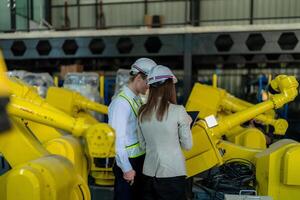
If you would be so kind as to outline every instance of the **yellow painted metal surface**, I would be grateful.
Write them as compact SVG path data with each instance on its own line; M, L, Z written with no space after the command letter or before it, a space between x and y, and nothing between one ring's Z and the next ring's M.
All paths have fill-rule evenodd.
M54 76L54 84L57 88L58 87L59 81L59 77L58 76Z
M212 86L215 88L217 88L217 84L218 78L217 74L213 74L213 82Z
M275 119L275 112L272 110L269 111L263 114L261 114L256 117L255 118L256 121L273 126L274 128L274 134L280 135L284 135L288 127L288 124L286 120L284 119ZM251 106L253 106L253 104L247 102L239 99L230 95L226 95L228 96L224 99L223 98L222 107L224 110L228 110L232 112L235 112L243 110Z
M262 149L249 148L228 142L228 141L221 140L217 143L217 147L220 152L222 152L222 161L225 162L232 159L232 158L236 158L245 159L253 163L255 162L254 156L258 153L262 151Z
M66 162L67 160L55 155L51 155L51 156L38 159L17 167L14 170L10 171L6 177L6 190L7 200L18 200L22 199L39 200L80 200L84 198L90 199L89 191L87 186L79 175L75 172L73 167L70 163Z
M210 115L214 115L218 117L221 114L226 115L241 111L250 107L254 105L243 100L237 98L231 95L224 90L219 88L215 88L211 86L205 85L198 83L196 83L193 88L186 105L186 110L196 111L200 111L199 117L203 118ZM275 134L284 135L288 127L288 122L284 119L275 119L275 114L273 110L269 110L266 112L258 115L254 119L263 123L264 124L268 124L273 126L275 130L274 131Z
M215 166L217 166L223 164L223 160L215 144L215 140L213 139L209 129L208 129L204 121L198 121L192 130L193 141L193 145L192 149L188 151L184 151L184 153L186 160L187 175L190 177L207 170Z
M263 132L256 128L244 128L240 126L236 126L238 127L234 127L230 132L231 133L225 133L226 137L227 135L227 140L235 144L246 147L250 148L265 149L266 147L266 139Z
M287 148L284 154L283 161L282 172L283 170L282 182L287 185L289 185L300 186L300 146L297 142L297 145L295 145L289 148Z
M101 99L104 99L104 82L105 84L104 79L105 79L104 75L100 75L99 80L99 84L100 88L99 86L100 92L99 90L100 94Z
M299 169L299 157L295 152L299 153L300 144L292 140L283 139L273 144L266 150L260 153L256 154L255 158L256 160L256 176L258 184L258 188L257 189L260 195L266 195L271 196L275 200L280 200L284 199L293 200L297 200L300 198Z
M55 111L54 112L63 114L64 113L60 110L50 105L41 97L39 95L36 89L36 88L33 87L25 83L21 80L17 78L13 77L10 77L9 80L9 86L11 91L11 95L20 98L24 99L34 104L49 110Z
M88 170L89 172L87 158L85 154L84 149L82 146L81 142L82 141L77 138L75 138L71 135L64 135L48 141L43 144L43 145L47 150L53 154L60 155L66 158L70 161L71 161L74 166L75 170L80 174L83 179L83 180L87 181L88 179Z
M108 124L102 123L98 124L94 126L86 132L85 136L87 145L87 154L89 157L91 168L91 174L94 179L96 184L101 185L113 185L114 178L112 168L107 166L98 166L95 161L95 159L101 159L105 162L107 161L106 158L113 158L115 154L114 142L115 138L114 133L112 129Z
M70 117L63 112L50 105L42 98L38 95L36 90L32 87L28 85L17 79L11 79L10 84L13 97L12 98L13 102L10 108L10 114L23 117L23 124L33 133L49 152L66 157L73 163L77 172L87 181L88 175L87 161L80 139L72 136L65 136L62 132L55 128L48 125L41 124L41 120L40 123L34 122L42 116L44 116L42 123L49 124L49 121L53 124L59 125L57 124L61 122L66 120L68 123ZM28 104L34 104L35 110L30 110L31 107L25 105L21 106L20 101L17 101L17 106L14 102L14 98L25 99ZM51 117L44 112L45 108L53 117L53 113L57 114L54 117L58 115L62 117L57 121L53 121ZM32 114L30 116L21 114L20 108ZM60 125L65 129L65 124ZM69 131L73 130L72 126ZM72 118L71 121L75 121Z
M23 199L38 200L74 200L91 199L89 189L86 183L76 171L70 161L63 157L49 154L23 124L20 118L11 117L11 123L12 125L10 129L0 134L0 153L7 161L11 167L9 170L0 176L0 200L19 200ZM4 78L5 66L2 55L0 57L0 76ZM0 90L5 89L6 80L0 79ZM3 91L1 95L6 94L7 91Z
M0 85L1 83L0 92L0 96L4 96L8 95L10 89L9 86L6 74L5 75L6 69L6 65L4 61L3 55L1 49L0 51Z
M84 137L85 151L87 154L89 165L94 171L94 158L105 159L114 156L114 132L107 124L101 123L97 123L93 124L85 119L81 118L74 118L66 114L56 113L51 110L48 110L33 104L23 99L15 97L11 97L11 102L8 107L9 114L19 117L24 118L28 120L40 123L67 131L78 137L80 136ZM62 139L54 141L58 142L55 147L61 146L62 148L56 151L62 153L70 152L75 153L75 151L79 152L81 150L70 149L73 148L79 148L79 146L76 147L66 143L61 143ZM95 171L99 172L103 171L106 180L108 170L104 167L98 167ZM79 158L77 159L70 157L69 159L72 161L80 160ZM82 171L85 166L78 167L78 171ZM64 156L68 156L65 153ZM86 176L86 172L85 174L82 176ZM112 182L110 179L110 185ZM102 152L106 152L105 154ZM63 141L67 142L66 140Z
M80 94L71 90L64 88L50 87L47 92L47 94L46 101L55 107L66 112L70 114L75 117L77 113L82 110L90 110L98 112L103 114L107 114L108 112L108 107L104 105L94 102L86 98ZM64 100L63 102L60 100Z
M222 165L224 162L233 158L242 158L250 161L256 165L256 175L258 183L258 194L269 196L276 200L288 199L295 200L300 198L300 190L299 186L300 180L299 166L300 168L299 144L294 141L289 141L283 140L273 144L270 148L264 150L259 142L263 142L262 134L255 129L254 130L248 129L249 132L240 127L240 131L235 129L240 125L263 114L263 118L268 123L276 119L268 117L269 110L281 108L285 103L293 101L298 94L298 83L294 76L279 75L271 83L274 90L278 91L278 94L272 95L269 100L255 105L249 105L240 110L233 109L233 106L227 106L227 111L231 110L232 114L224 115L217 119L218 125L210 128L207 126L205 121L200 119L193 128L192 133L194 145L191 151L185 153L188 176L192 176L202 172L214 166ZM205 86L199 91L204 92L205 97L200 98L201 94L195 92L195 87L192 93L193 97L189 99L187 106L187 110L200 110L207 114L218 114L219 109L222 105L226 96L224 91L218 92L216 88L210 89ZM223 140L224 137L235 137L233 142ZM209 104L205 109L201 108L207 103ZM212 95L207 92L212 91Z
M200 111L199 116L199 118L203 118L210 115L216 115L220 108L222 101L222 99L224 99L226 95L226 91L221 89L215 88L211 86L204 85L202 84L196 83L193 88L191 93L186 104L186 107L187 111Z
M17 116L26 119L26 126L31 129L34 134L42 141L48 150L53 153L62 155L66 157L75 164L77 170L81 173L83 178L87 181L87 171L88 173L86 158L83 154L83 152L96 152L100 150L97 149L91 150L91 148L78 145L62 137L63 135L55 129L53 127L68 131L69 132L76 136L82 136L85 131L92 125L95 125L99 122L90 115L85 112L85 109L91 108L102 113L107 113L107 107L102 105L91 102L77 93L74 93L68 90L52 88L50 94L58 94L51 92L62 92L62 96L56 95L54 106L51 105L39 97L35 96L34 91L21 83L16 81L12 81L16 87L13 88L20 88L26 91L25 94L16 92L16 96L15 96L11 97L12 100L8 110L11 115ZM103 178L106 185L112 185L114 180L111 168L107 169L102 167L96 167L94 163L94 157L90 155L87 155L90 168L97 177L101 177L100 173L103 171ZM98 144L99 138L93 142L90 140L86 143L87 145ZM112 151L103 147L106 152L111 152L110 157L114 157L114 151ZM69 101L61 101L61 99L70 99L67 97L74 98ZM77 118L70 117L70 114L74 114ZM55 107L56 103L60 103L57 109ZM27 100L16 97L17 96L21 96ZM110 173L109 180L107 182L108 173ZM74 103L69 106L67 103ZM105 126L103 123L102 125L105 130ZM88 151L84 150L84 148L89 149ZM66 111L72 112L67 114ZM56 110L60 110L57 113ZM98 183L102 181L99 180Z
M23 118L23 123L30 129L47 150L53 154L60 155L66 158L72 162L77 172L82 176L84 180L88 181L88 171L87 160L82 143L82 138L77 138L73 136L68 134L64 134L56 128L45 125L24 119Z
M53 200L57 200L90 199L90 194L87 184L75 170L72 164L66 159L60 156L50 155L25 127L20 119L16 118L11 118L12 122L12 129L5 133L0 134L0 151L11 166L10 170L0 177L0 200L12 200L27 199L42 200L46 199Z
M23 99L17 97L11 96L11 101L8 107L8 111L11 115L23 118L43 124L65 130L72 133L76 136L81 136L84 131L88 129L89 125L84 122L84 119L80 118L77 119L70 116L66 114L58 113L54 112L53 110L49 110L34 104L33 103Z
M65 88L60 88L52 87L48 90L46 99L48 103L54 106L75 117L79 117L84 119L86 123L93 125L100 124L88 111L90 110L98 112L103 114L107 114L108 110L107 106L94 102L84 97L78 93ZM88 147L87 155L90 161L91 170L91 174L94 179L96 184L101 185L114 185L114 177L112 167L99 167L94 160L101 155L101 159L104 156L98 153L103 150L109 153L107 158L114 159L115 154L113 146L107 146L107 149L103 144L101 148L97 141L98 137L104 138L98 134L101 134L101 128L97 125L98 127L91 135L89 132L89 137L86 135L86 142L91 145L86 146ZM107 134L113 131L105 128L108 125L101 123L103 131L108 130ZM115 143L108 138L109 140L103 143L104 144L111 145ZM108 162L105 159L102 163ZM67 99L62 102L61 99Z

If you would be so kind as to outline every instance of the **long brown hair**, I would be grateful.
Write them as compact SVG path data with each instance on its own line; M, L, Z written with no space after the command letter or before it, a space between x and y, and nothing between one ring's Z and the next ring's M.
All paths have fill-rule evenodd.
M155 87L150 85L149 94L148 98L147 103L140 108L139 113L139 119L142 123L143 120L150 120L151 113L156 110L156 116L157 120L162 121L162 120L168 109L170 103L176 104L177 103L176 99L176 95L175 86L172 79L167 79L164 83Z

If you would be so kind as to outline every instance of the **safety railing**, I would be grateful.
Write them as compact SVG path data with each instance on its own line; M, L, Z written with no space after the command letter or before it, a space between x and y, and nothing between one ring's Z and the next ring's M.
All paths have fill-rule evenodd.
M88 29L132 28L149 27L188 26L234 25L285 23L300 22L300 5L297 0L192 0L100 0L70 0L66 1L56 0L45 0L41 1L33 0L8 0L0 3L0 13L9 13L5 16L10 20L0 20L0 32L9 31L26 31L46 29L61 30Z

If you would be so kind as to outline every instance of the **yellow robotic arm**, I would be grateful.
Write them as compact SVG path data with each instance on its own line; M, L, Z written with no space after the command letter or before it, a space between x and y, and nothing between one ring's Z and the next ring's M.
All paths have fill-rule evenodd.
M88 110L95 111L102 114L107 114L108 112L108 107L104 105L94 102L88 99L77 92L75 92L65 88L51 87L47 90L47 94L46 101L55 107L75 117L80 111L84 110ZM63 102L60 100L64 100Z
M84 97L80 94L71 90L64 88L50 87L47 92L46 101L53 106L61 110L74 117L85 118L86 122L91 124L95 124L100 123L87 111L95 111L103 114L107 114L108 110L107 106L94 102ZM99 185L113 185L114 181L114 176L112 170L112 164L111 164L114 159L113 153L106 161L102 161L103 164L109 166L105 171L101 170L97 166L97 161L91 163L91 174L95 181ZM62 98L65 101L61 101Z
M83 145L81 139L80 139L68 134L65 134L61 131L53 127L49 126L36 122L27 120L25 117L22 121L24 126L32 132L35 136L43 145L50 153L63 156L70 160L73 163L76 170L83 178L87 183L88 177L88 164ZM42 98L38 95L37 90L33 87L27 84L16 78L9 78L8 82L11 89L11 94L17 102L24 103L29 106L33 104L40 107L45 109L51 113L55 113L56 116L61 117L59 122L51 122L57 125L57 123L64 122L62 116L67 116L64 112L50 105ZM16 116L21 116L17 108L13 108L17 110L15 110ZM37 115L43 115L47 118L46 112ZM21 104L24 110L26 106ZM30 115L30 113L25 113L22 115L26 114ZM63 123L61 126L66 127ZM27 101L22 102L22 99Z
M45 199L58 200L73 200L90 199L90 195L88 187L86 183L82 178L75 170L72 164L66 159L60 156L54 155L50 155L32 135L26 129L22 128L21 122L17 119L11 118L12 127L9 131L0 134L0 151L11 167L7 172L0 176L0 199L6 200L17 200L21 197L24 199L41 200Z
M227 116L233 113L241 111L254 105L252 104L237 98L231 95L222 89L197 83L194 86L186 105L186 109L193 111L197 110L200 111L199 118L203 118L209 115L215 115L219 119ZM265 134L259 129L255 127L244 127L239 125L228 130L223 134L226 140L245 147L254 148L265 149L267 143ZM275 119L275 111L272 109L255 117L254 119L259 122L266 125L270 125L274 127L274 134L284 135L288 127L287 121L283 119Z
M83 137L85 141L85 146L87 155L89 158L90 165L93 173L104 172L108 171L107 167L97 163L94 163L101 159L105 159L114 156L114 135L113 131L107 124L103 123L92 124L86 123L83 118L74 118L64 113L56 113L51 110L44 108L22 99L12 96L8 109L10 115L25 119L31 121L40 123L45 125L50 126L64 130L71 133L77 137Z
M62 157L48 154L48 153L22 125L20 125L20 120L11 117L11 127L12 128L0 131L0 152L7 161L11 168L2 174L0 176L0 200L7 200L29 199L34 200L73 200L90 199L90 193L87 185L76 172L70 162ZM4 73L6 68L1 52L0 53L0 89L1 97L7 97L9 85ZM0 107L5 108L5 104ZM1 115L1 117L1 122L3 119Z
M241 111L254 105L245 101L235 97L226 92L225 90L211 86L205 85L198 83L197 82L194 86L186 105L187 110L200 110L200 118L203 118L207 116L212 114L218 116L222 111L229 114ZM257 115L254 119L259 121L267 125L272 125L274 128L274 134L284 135L288 127L287 121L283 119L274 119L275 113L270 110L268 112Z
M268 101L255 105L244 110L222 118L216 127L208 127L204 121L200 121L192 130L194 139L194 146L191 151L187 152L186 153L188 173L190 176L202 172L197 166L197 168L193 165L202 166L200 169L206 170L213 166L222 164L224 160L226 160L236 156L239 158L245 158L253 161L254 155L262 150L246 148L221 140L222 136L230 129L256 117L257 116L265 112L274 108L276 109L281 107L285 103L292 101L297 95L298 82L296 81L295 77L282 75L278 77L273 81L277 82L276 87L281 93L273 95ZM207 166L203 166L206 162L203 163L203 160L209 160L210 162ZM221 149L226 149L224 153L220 153Z
M16 96L20 98L24 99L37 105L41 107L46 108L49 110L52 110L57 113L62 113L64 112L50 105L40 96L39 95L35 87L29 85L21 80L15 77L10 77L7 82L9 86L11 93L12 96Z
M294 76L290 76L281 75L272 80L271 86L279 94L272 95L270 99L241 111L217 120L217 125L209 123L209 120L201 120L196 123L192 130L193 140L194 144L192 150L185 152L187 171L189 177L205 171L215 166L221 165L226 161L235 158L247 159L256 165L256 176L258 183L258 190L259 194L272 196L274 200L288 199L295 200L299 199L300 193L300 174L299 169L300 158L299 154L300 150L300 145L294 141L288 140L283 140L276 143L272 144L270 148L265 150L244 147L222 140L222 136L230 129L272 109L277 109L281 107L286 103L293 101L298 94L298 83Z
M280 135L284 135L285 134L288 127L288 124L286 120L284 119L274 119L275 115L275 113L273 112L268 112L270 113L261 114L254 118L257 120L267 125L270 125L274 127L274 134ZM222 101L222 108L227 111L235 113L236 112L241 111L248 108L249 107L253 106L253 104L247 102L230 95L226 95L228 96ZM269 110L272 111L274 110Z
M244 110L236 113L223 119L221 124L215 128L214 135L221 135L224 131L236 126L249 120L269 110L273 109L279 109L285 104L294 100L294 99L298 94L298 83L295 77L291 76L280 75L270 82L273 89L281 93L272 95L269 100L259 104L255 105Z
M89 128L89 125L84 122L84 119L80 118L75 119L64 113L58 113L48 109L32 103L30 101L19 98L20 97L11 96L11 101L8 107L8 111L10 115L25 119L43 124L61 129L67 131L71 133L75 136L78 137L83 135L85 131Z
M26 125L51 153L62 155L71 160L84 179L87 180L88 169L87 168L87 162L84 153L82 142L72 136L63 134L54 128L59 128L71 133L76 136L84 131L78 129L87 129L83 126L89 126L98 124L99 122L86 112L85 113L86 108L92 108L102 113L107 113L107 107L90 101L83 97L79 94L70 92L66 89L52 88L50 93L56 95L52 91L60 92L62 94L54 97L57 108L47 103L44 99L39 96L34 88L17 79L11 79L10 83L13 89L13 95L19 97L27 101L23 101L17 98L14 99L15 104L10 109L12 115L15 115L23 118ZM97 148L94 150L85 151L91 162L89 164L92 176L96 179L96 183L100 185L112 185L114 179L110 168L97 167L100 159L98 158L92 160L91 152L99 152L99 147L95 147ZM22 112L19 108L26 109L31 108L35 105L29 105L34 104L38 105L40 109L36 107L32 110L36 111L31 113ZM43 120L52 117L58 121ZM77 118L69 118L70 114ZM100 148L105 151L105 146ZM70 106L69 103L77 103ZM41 111L42 107L47 110ZM105 128L104 123L101 127ZM99 128L96 131L101 132Z

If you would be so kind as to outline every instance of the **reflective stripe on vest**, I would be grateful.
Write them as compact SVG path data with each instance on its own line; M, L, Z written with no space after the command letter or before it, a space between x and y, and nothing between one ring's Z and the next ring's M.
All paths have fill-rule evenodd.
M140 99L137 101L133 98L128 97L124 92L124 91L121 92L117 95L125 99L130 105L136 117L137 117L139 109L142 104L141 100Z
M128 157L131 158L135 158L145 154L145 152L140 149L140 145L138 141L137 143L127 146L126 145L126 150L128 154Z
M142 104L141 100L140 99L137 101L133 98L128 97L124 92L124 90L117 95L123 98L128 102L132 109L132 110L136 117L137 117L139 109ZM127 148L125 148L128 154L128 157L131 158L135 158L145 154L145 152L140 149L140 145L139 142L137 142L131 145L125 147Z

